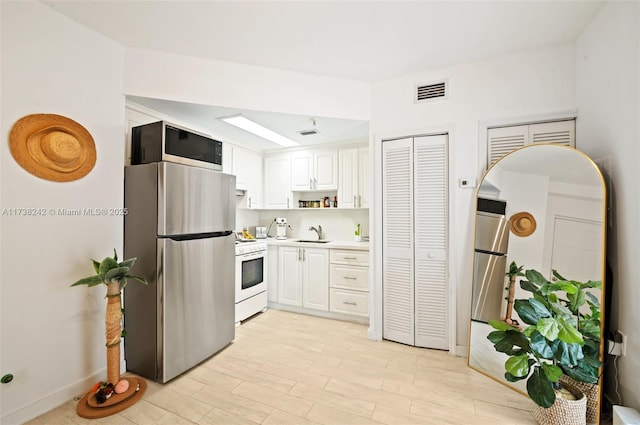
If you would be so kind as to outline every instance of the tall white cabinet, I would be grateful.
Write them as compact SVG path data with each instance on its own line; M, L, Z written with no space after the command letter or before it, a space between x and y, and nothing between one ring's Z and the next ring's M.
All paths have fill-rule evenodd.
M447 212L447 135L435 135L386 141L382 143L383 185L383 233L382 237L383 257L383 338L411 345L442 349L449 349L448 321Z
M338 188L337 195L340 208L368 208L368 170L369 166L368 161L368 147L354 148L340 149L339 153L338 168L339 172L338 177Z

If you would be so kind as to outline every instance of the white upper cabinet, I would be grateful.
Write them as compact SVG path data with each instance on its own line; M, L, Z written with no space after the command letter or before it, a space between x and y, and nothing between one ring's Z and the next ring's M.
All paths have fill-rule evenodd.
M340 149L339 153L338 200L338 204L339 208L364 208L368 207L368 148L356 148Z
M489 128L487 132L487 140L488 164L491 165L505 155L516 149L535 143L552 143L575 147L575 120L566 120L562 121L557 121L523 125Z
M293 152L291 156L291 190L296 191L323 190L336 190L338 185L338 158L337 149L317 149L315 150L301 151Z
M292 207L292 196L290 188L291 180L291 155L288 153L285 154L264 157L264 209L288 209Z
M246 207L251 209L262 208L263 180L263 162L261 154L240 148L233 147L232 160L232 174L236 174L236 186L246 191Z

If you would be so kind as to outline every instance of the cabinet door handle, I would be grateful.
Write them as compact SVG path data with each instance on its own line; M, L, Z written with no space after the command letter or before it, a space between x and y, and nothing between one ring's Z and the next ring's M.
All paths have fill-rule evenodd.
M357 280L357 278L348 276L344 276L343 279L348 280Z
M249 196L248 199L248 208L251 208L251 196Z
M361 202L362 196L360 195L358 195L358 208L361 208L362 206L362 200Z
M355 306L357 306L357 303L352 301L343 301L343 304Z
M311 177L309 180L309 188L312 189L313 189L313 180Z
M298 261L301 261L302 249L300 248L298 248Z
M357 260L357 257L350 257L344 256L343 259L346 260Z
M290 204L290 200L288 196L287 199L287 209L291 207L289 206Z
M306 249L302 249L302 261L306 261Z

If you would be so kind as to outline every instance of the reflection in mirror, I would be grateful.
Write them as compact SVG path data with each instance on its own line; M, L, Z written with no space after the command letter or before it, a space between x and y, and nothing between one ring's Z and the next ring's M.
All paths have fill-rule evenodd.
M528 299L532 295L520 288L519 277L510 295L507 273L509 265L514 261L526 270L536 269L549 280L554 280L552 270L556 270L567 279L584 282L591 280L604 282L604 186L602 177L597 167L586 155L572 148L556 145L531 145L510 153L492 166L485 175L478 189L474 255L474 270L468 363L470 367L526 395L526 380L508 382L505 378L505 355L496 351L486 336L495 329L488 324L488 320L501 320L516 324L522 324L508 299ZM590 290L601 301L603 290Z

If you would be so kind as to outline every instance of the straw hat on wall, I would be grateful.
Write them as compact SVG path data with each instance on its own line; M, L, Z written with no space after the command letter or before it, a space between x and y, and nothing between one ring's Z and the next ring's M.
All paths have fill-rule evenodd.
M526 212L518 212L509 218L511 232L517 236L524 237L531 235L535 231L536 227L536 221L534 217L530 213Z
M94 166L96 161L96 152L94 140L91 135L82 125L71 119L60 115L50 114L32 114L19 119L14 125L10 132L9 141L11 153L18 164L31 174L44 179L59 182L73 181L81 178L88 174Z

